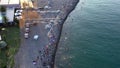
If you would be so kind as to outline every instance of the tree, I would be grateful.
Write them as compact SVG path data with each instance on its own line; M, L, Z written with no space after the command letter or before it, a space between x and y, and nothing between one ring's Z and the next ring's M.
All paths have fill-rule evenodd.
M7 25L8 20L6 16L3 16L3 24L6 25Z
M19 20L16 18L14 18L14 22L13 25L18 26L19 26Z
M2 12L6 12L6 7L4 6L0 6L0 11Z

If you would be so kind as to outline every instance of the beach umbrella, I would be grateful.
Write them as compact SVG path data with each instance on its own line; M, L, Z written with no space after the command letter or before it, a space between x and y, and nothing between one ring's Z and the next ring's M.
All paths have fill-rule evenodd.
M4 41L0 41L0 48L3 48L7 46L7 43Z

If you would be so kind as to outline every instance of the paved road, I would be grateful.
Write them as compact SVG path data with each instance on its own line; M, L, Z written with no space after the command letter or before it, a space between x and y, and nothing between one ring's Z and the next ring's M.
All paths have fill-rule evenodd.
M19 52L18 52L16 57L15 58L17 59L17 63L15 63L20 65L16 65L16 67L14 68L35 68L35 64L34 66L32 61L36 59L37 57L38 55L39 57L39 50L43 50L42 49L48 42L47 34L47 30L44 29L44 25L46 24L44 24L39 23L35 26L30 27L30 34L29 32L30 36L29 34L30 38L26 39L24 37L24 32L25 31L21 30L21 46ZM39 39L38 40L34 40L33 37L35 34L39 35Z

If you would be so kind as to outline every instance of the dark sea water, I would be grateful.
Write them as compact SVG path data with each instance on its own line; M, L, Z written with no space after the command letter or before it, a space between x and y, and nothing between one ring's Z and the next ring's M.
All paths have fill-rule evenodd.
M120 68L120 0L80 0L76 8L69 16L64 25L61 39L59 45L56 60L56 68Z

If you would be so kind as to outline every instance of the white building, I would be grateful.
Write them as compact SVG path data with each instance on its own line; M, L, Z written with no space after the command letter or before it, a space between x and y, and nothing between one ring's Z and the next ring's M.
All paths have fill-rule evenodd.
M20 1L18 0L0 0L0 6L5 6L6 7L6 11L5 16L7 17L8 21L9 22L13 22L14 18L14 14L15 8L19 8L20 6ZM0 11L0 23L2 23L2 15Z

